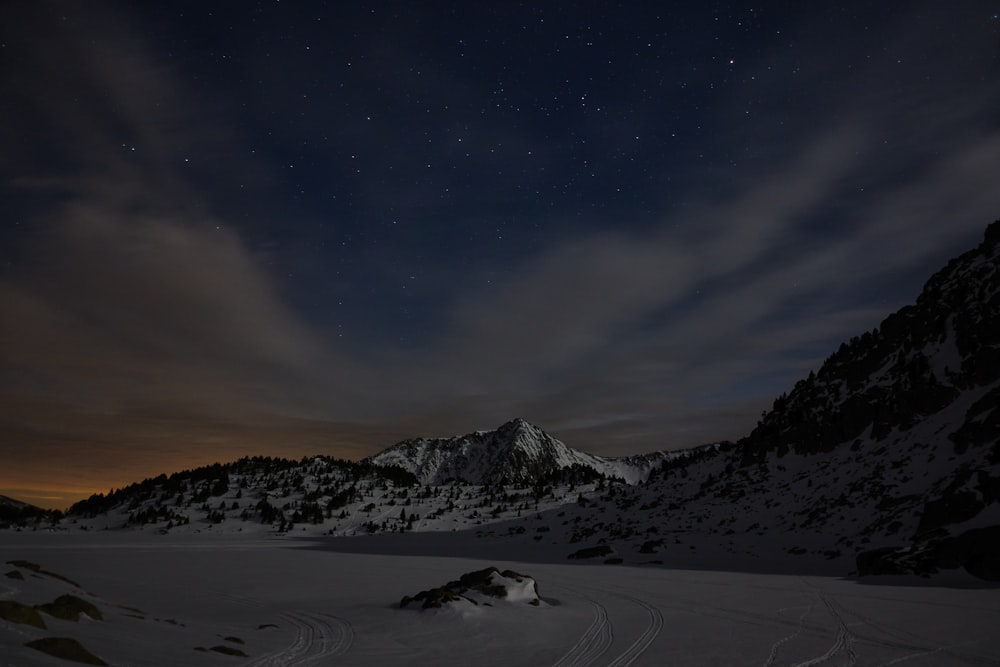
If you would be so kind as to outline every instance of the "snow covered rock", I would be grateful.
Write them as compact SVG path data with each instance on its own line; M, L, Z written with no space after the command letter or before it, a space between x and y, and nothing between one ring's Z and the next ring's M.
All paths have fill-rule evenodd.
M497 567L491 567L463 574L459 580L449 582L443 586L419 592L414 597L404 596L399 604L402 609L415 602L421 602L421 609L440 608L452 603L480 606L488 606L498 599L513 603L525 603L536 606L541 604L535 580L531 577L509 570L500 571Z

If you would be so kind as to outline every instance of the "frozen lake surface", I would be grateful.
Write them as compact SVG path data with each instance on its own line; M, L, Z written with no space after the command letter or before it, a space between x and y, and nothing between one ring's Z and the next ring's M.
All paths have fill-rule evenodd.
M111 665L553 665L558 667L648 665L744 665L758 667L824 665L1000 665L1000 591L958 574L934 582L886 579L867 584L828 576L751 573L521 561L508 552L488 561L482 545L455 557L385 553L395 544L420 554L419 533L393 543L353 538L351 552L339 551L345 541L271 539L245 536L164 536L130 533L0 533L2 561L22 560L37 564L43 573L6 563L2 572L22 575L0 577L0 599L35 606L69 593L98 605L104 619L59 620L43 614L47 629L0 620L0 665L72 665L24 646L24 642L47 636L70 637ZM544 605L509 602L435 610L398 609L400 599L493 564L535 577ZM246 657L223 654L214 647L243 652ZM368 545L384 553L363 553Z

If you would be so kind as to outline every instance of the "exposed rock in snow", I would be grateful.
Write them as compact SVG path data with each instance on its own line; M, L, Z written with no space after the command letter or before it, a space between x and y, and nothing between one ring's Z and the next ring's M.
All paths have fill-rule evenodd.
M538 595L537 584L534 578L509 570L500 571L496 566L483 569L463 574L458 580L452 581L442 586L422 591L412 597L404 596L399 604L400 608L404 608L413 603L420 602L422 609L440 608L450 604L483 606L491 606L495 601L502 600L513 603L526 603L537 607L542 603Z

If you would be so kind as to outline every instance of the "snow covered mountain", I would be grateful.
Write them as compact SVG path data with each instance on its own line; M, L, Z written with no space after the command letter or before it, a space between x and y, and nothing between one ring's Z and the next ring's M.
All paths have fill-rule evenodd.
M669 455L662 452L622 459L607 459L575 450L521 418L516 418L491 431L481 431L450 438L417 438L403 441L366 460L374 465L399 467L413 473L421 484L442 484L456 480L474 484L507 484L529 486L548 480L561 471L575 469L579 472L589 470L604 476L620 478L630 484L644 480L652 469L659 466Z
M819 371L798 382L790 394L776 399L773 409L741 444L749 452L783 452L791 448L800 453L821 452L866 436L880 442L917 426L923 419L971 399L958 429L944 434L960 451L972 446L994 446L1000 429L1000 414L993 410L1000 402L1000 220L987 228L983 244L955 259L929 279L916 302L887 317L877 329L853 339L828 358ZM992 459L1000 459L1000 450L993 449Z
M805 455L828 452L840 455L844 496L883 526L882 550L869 552L858 565L863 568L925 571L950 564L965 564L983 570L983 559L1000 560L1000 326L1000 220L988 227L981 245L955 259L929 279L916 302L887 317L879 328L841 346L816 373L799 382L788 396L778 398L772 411L741 444L743 463L779 458L791 451ZM871 536L881 532L872 525ZM831 497L827 506L837 505Z
M735 444L695 450L662 466L643 487L602 495L590 504L615 521L582 521L569 539L619 545L619 554L641 550L674 560L687 551L691 565L710 557L773 565L785 561L826 559L863 573L928 573L959 566L980 577L1000 580L1000 221L988 227L982 245L953 260L929 280L916 302L887 317L879 328L847 342L818 369L780 398L749 435Z
M407 440L358 463L318 456L297 461L259 457L157 477L76 504L59 526L65 530L121 528L162 532L334 535L424 532L460 535L466 544L481 541L493 551L504 545L547 558L602 559L609 562L731 569L920 574L958 568L985 579L1000 580L1000 221L989 226L982 245L953 260L929 280L916 302L887 317L877 329L846 342L821 367L779 398L746 438L686 450L610 460L576 451L520 418L495 429L453 438Z

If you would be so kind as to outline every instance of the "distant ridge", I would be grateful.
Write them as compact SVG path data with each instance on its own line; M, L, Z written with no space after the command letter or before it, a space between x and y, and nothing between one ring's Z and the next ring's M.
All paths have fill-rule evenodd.
M0 494L0 528L22 527L46 520L55 521L61 517L61 512L41 508Z
M620 459L603 458L575 450L522 418L516 418L491 431L480 431L449 438L418 438L405 440L365 460L375 465L399 467L413 473L422 484L441 484L455 480L473 484L501 484L530 485L546 479L561 470L580 468L633 483L642 480L669 455L663 452Z

